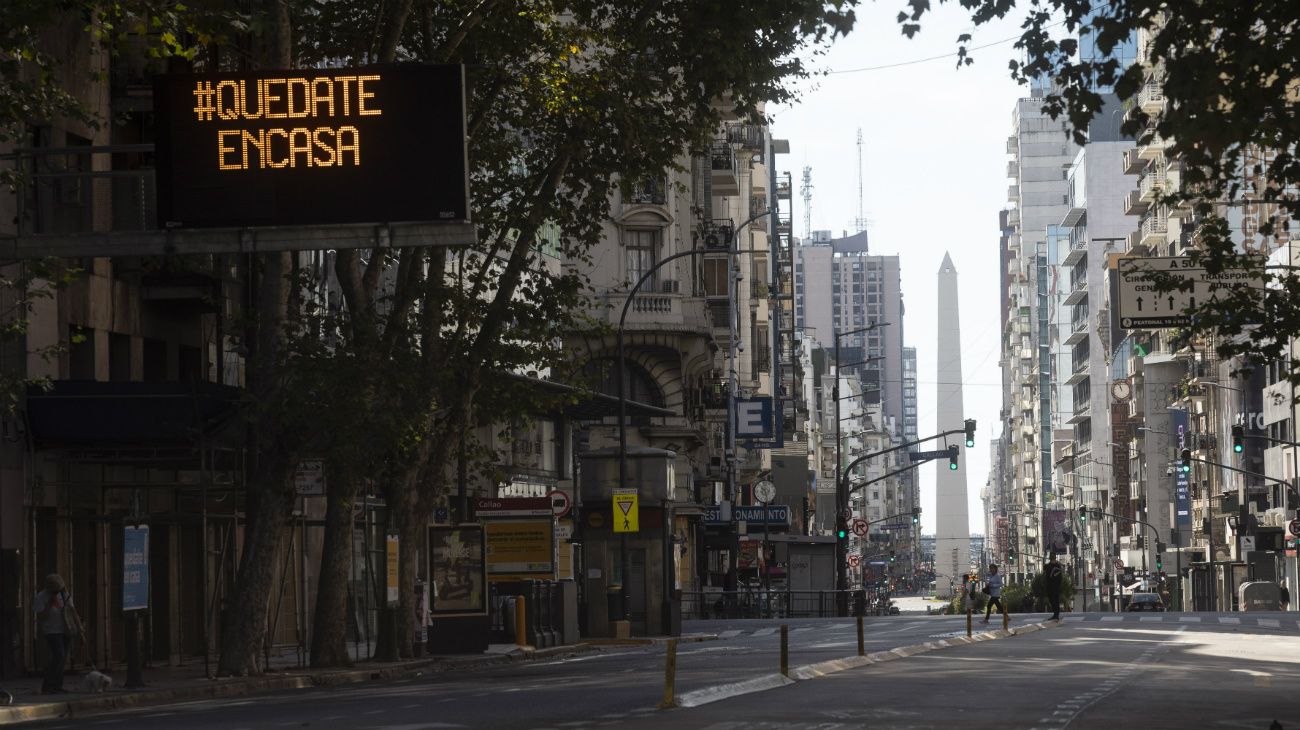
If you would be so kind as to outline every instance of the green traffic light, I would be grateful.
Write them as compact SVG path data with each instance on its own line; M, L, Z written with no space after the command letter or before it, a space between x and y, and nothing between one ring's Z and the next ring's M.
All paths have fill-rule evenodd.
M1184 473L1190 473L1191 469L1190 463L1183 463L1181 468Z
M954 471L958 469L958 464L955 462L950 462L950 470L954 470Z
M841 539L845 539L847 536L847 532L844 530L839 530L838 533L838 538Z
M1239 443L1234 443L1233 450L1237 453L1241 453L1245 450L1243 444Z
M974 447L974 441L971 437L966 440L966 446L969 448Z

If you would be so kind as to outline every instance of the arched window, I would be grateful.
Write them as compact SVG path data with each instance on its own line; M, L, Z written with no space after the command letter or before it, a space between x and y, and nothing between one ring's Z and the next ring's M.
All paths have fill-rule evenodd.
M633 401L664 408L665 404L663 393L648 371L638 363L625 359L624 378L624 393L628 401ZM617 381L618 371L616 358L602 358L588 363L584 370L588 381L597 392L617 397L618 393Z

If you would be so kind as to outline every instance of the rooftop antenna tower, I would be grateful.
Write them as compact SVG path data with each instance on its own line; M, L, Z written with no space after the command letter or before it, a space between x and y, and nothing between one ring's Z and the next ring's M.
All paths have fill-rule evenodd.
M857 218L852 222L856 233L860 233L866 230L868 222L864 214L864 180L862 156L863 142L862 130L858 127L856 140L857 148L858 178L858 203Z
M811 240L811 205L813 186L811 179L812 166L804 165L802 172L802 182L800 190L800 194L803 201L804 223L803 237L805 241Z

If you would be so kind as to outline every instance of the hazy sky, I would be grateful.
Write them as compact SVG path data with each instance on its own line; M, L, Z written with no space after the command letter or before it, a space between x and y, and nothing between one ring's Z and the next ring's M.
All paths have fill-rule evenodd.
M857 129L862 128L863 207L873 254L900 255L905 306L905 342L918 350L919 434L924 437L935 433L936 275L946 250L959 272L965 415L978 421L977 446L962 455L962 468L967 476L971 531L984 532L980 493L990 473L989 442L1000 431L1001 379L999 364L998 212L1007 205L1006 149L1015 101L1029 92L1010 79L1006 62L1016 54L1011 41L974 52L975 64L957 70L955 56L857 73L848 70L900 64L952 53L959 34L972 33L974 47L1018 36L1018 21L1007 20L974 29L962 9L945 5L926 16L921 33L909 40L900 34L896 18L903 0L884 0L859 6L856 30L814 61L814 67L837 72L804 85L805 93L798 106L774 109L773 135L790 141L791 151L777 167L794 173L794 234L804 235L804 210L800 192L802 167L812 166L812 230L850 231L858 212ZM924 533L935 531L935 466L920 467Z

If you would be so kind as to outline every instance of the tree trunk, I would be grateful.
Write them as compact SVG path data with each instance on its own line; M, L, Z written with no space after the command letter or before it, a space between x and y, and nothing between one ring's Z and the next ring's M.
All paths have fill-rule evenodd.
M250 521L247 525L237 578L222 615L221 653L217 674L239 676L260 674L264 669L260 663L261 653L266 636L268 608L278 556L282 548L293 507L291 472L283 461L269 466L262 474L263 483L258 486L255 510L250 510Z
M375 661L391 662L411 657L412 651L412 626L414 611L414 583L417 571L420 527L427 523L427 516L420 518L415 514L416 497L413 477L396 480L399 485L385 491L389 517L387 528L399 535L399 599L396 607L382 606L378 618L377 643L374 656Z
M325 518L324 536L310 650L310 662L313 667L351 666L346 644L346 631L348 615L348 585L353 556L353 512L356 496L355 482L349 480L339 488L340 494L329 494Z

